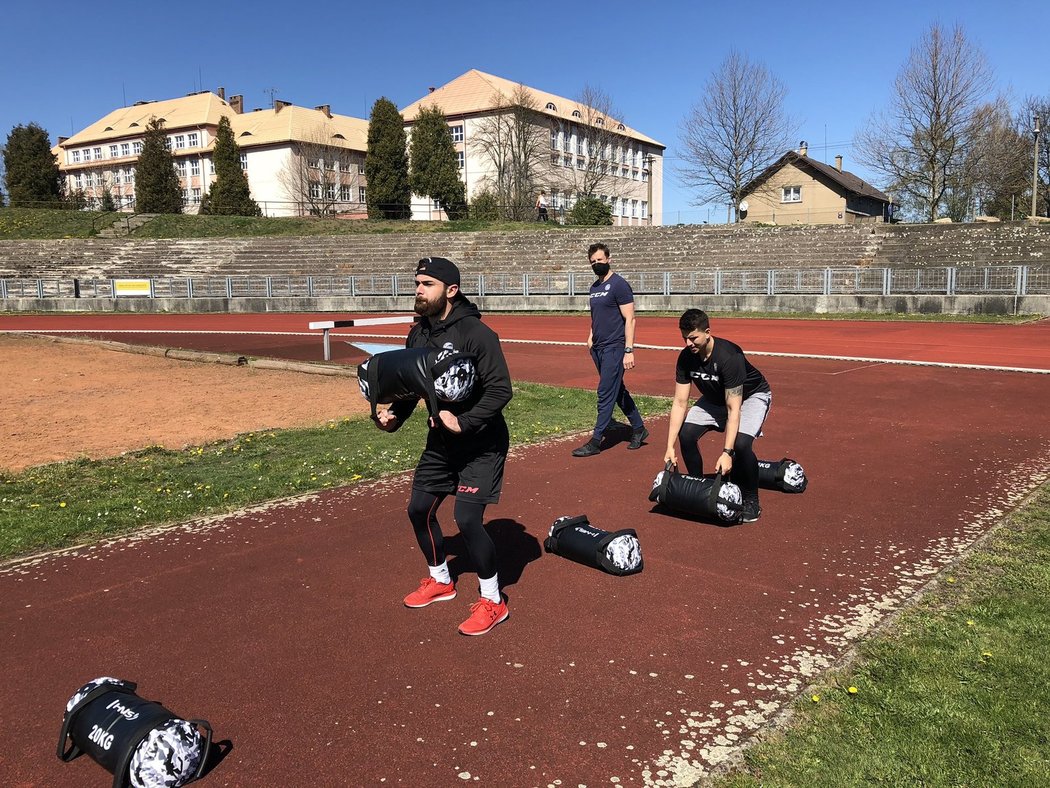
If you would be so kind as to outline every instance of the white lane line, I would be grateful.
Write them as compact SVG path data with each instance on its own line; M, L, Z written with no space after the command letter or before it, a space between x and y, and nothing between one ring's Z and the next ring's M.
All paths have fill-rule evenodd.
M989 365L968 364L919 360L779 352L744 349L747 355L795 359L806 359L855 362L875 365L884 364L1002 372L1013 372L1050 375L1050 369ZM0 330L0 333L19 334L102 333L153 334L253 335L266 336L317 336L316 332L280 331L247 331L136 329L101 329L28 329ZM586 342L500 338L501 342L508 343L584 347ZM336 337L396 338L400 335L383 334L331 332ZM680 351L682 346L670 346L635 344L638 348L651 350Z

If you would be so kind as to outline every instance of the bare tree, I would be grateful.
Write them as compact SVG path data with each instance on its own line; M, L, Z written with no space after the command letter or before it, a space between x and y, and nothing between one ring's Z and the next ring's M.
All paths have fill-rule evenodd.
M965 187L968 170L975 163L974 151L980 131L980 116L992 84L991 71L981 50L967 38L962 28L956 25L949 34L939 24L933 24L912 51L896 78L889 107L873 116L857 141L862 161L887 177L889 189L907 213L930 222L947 209L946 197Z
M619 163L616 154L629 140L617 132L617 115L609 95L600 89L586 85L577 97L572 122L567 124L552 119L553 140L561 132L562 146L572 165L555 169L556 180L551 186L572 193L580 197L601 195L620 197L624 191L623 181L615 176Z
M289 159L278 173L278 179L290 200L299 206L300 213L324 216L344 211L363 210L359 188L361 184L360 169L364 161L363 153L332 144L333 132L324 124L292 144Z
M524 85L518 84L509 97L499 93L495 94L492 114L479 120L472 136L471 145L486 164L485 186L496 196L503 217L514 220L526 220L532 217L539 176L544 169L549 153L549 127L543 114L538 111L535 98Z
M1038 97L1029 96L1023 103L1021 112L1017 122L1019 133L1026 137L1027 174L1026 178L1028 199L1030 204L1035 153L1033 146L1035 139L1033 132L1033 117L1038 116L1040 120L1040 133L1036 184L1037 196L1037 215L1050 216L1050 96Z
M705 84L702 98L692 108L680 126L684 164L678 168L684 184L697 189L696 205L729 199L739 220L738 206L744 187L788 150L795 135L795 125L785 112L786 88L765 65L750 60L743 54L731 52Z

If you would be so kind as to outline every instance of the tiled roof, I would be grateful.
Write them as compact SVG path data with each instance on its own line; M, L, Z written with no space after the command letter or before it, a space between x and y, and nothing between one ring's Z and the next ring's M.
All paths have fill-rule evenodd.
M403 108L401 114L407 122L413 122L422 108L437 105L448 118L464 115L482 113L497 108L497 96L507 102L518 87L518 83L473 69ZM585 118L588 114L585 107L576 101L530 87L524 86L534 97L537 107L544 114L571 122L579 120L571 115L574 110L581 111ZM614 131L661 148L666 148L663 144L630 127L618 128L619 121L606 119L606 126ZM552 103L556 109L548 108Z
M748 184L743 190L743 194L749 194L774 173L786 165L792 163L801 168L809 168L823 177L837 184L850 193L879 200L887 203L891 203L891 198L872 185L864 181L849 171L840 171L836 168L810 158L795 151L789 151Z
M164 130L169 133L205 127L215 128L223 115L229 117L237 144L243 148L279 143L293 140L315 142L362 151L366 150L368 120L333 113L330 118L322 109L311 109L281 102L278 108L236 114L228 103L215 94L206 92L168 100L145 102L113 111L60 144L59 149L73 148L142 135L152 117L164 119Z

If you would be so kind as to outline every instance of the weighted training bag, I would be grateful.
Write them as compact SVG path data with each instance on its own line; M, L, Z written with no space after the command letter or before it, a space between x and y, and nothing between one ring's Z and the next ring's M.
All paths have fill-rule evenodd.
M663 470L655 477L649 499L675 511L714 520L720 523L736 524L742 519L742 494L738 485L723 480L720 472L711 477L697 477L676 473L669 461Z
M370 402L373 420L377 419L377 404L409 399L425 398L431 415L437 415L440 401L457 402L467 399L473 390L476 378L476 360L473 355L448 348L421 347L390 351L374 355L358 367L359 384L362 395Z
M787 457L777 462L759 460L759 487L763 489L775 490L787 493L803 493L808 485L808 480L802 467L799 463Z
M182 720L158 703L145 700L135 694L136 683L102 676L81 687L67 703L57 750L58 758L69 762L84 752L113 774L113 788L176 788L197 780L203 772L211 742L212 728L205 720ZM73 743L66 749L69 739ZM204 729L203 737L198 729Z
M627 575L642 572L643 564L640 546L635 529L626 529L611 533L590 525L585 514L574 517L562 517L555 520L543 545L546 551L614 575Z

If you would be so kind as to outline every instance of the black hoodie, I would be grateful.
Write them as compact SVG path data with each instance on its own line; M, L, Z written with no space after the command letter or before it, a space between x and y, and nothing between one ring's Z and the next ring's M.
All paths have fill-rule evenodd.
M481 322L479 309L465 297L458 294L448 315L444 320L425 317L411 329L406 339L405 348L431 347L440 348L445 347L472 354L476 357L477 378L471 396L462 402L444 403L444 408L456 415L464 436L481 435L491 423L503 421L502 410L512 399L512 388L508 369L496 332ZM419 401L403 400L392 404L391 410L397 418L399 424L409 417Z

